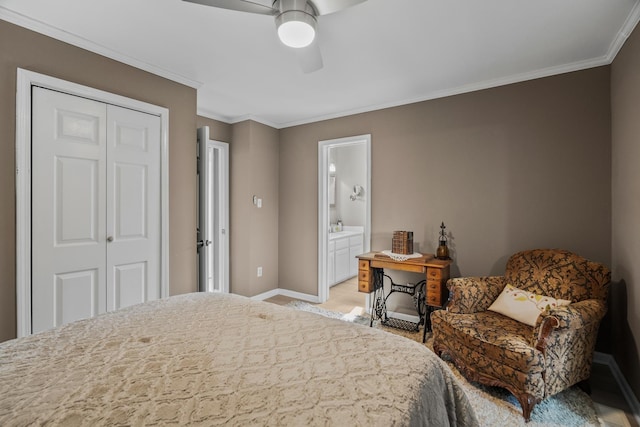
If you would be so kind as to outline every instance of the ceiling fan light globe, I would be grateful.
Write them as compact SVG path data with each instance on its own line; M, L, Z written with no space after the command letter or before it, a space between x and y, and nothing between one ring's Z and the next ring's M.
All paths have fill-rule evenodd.
M279 37L282 43L290 47L297 48L305 47L311 44L315 38L316 30L316 22L315 18L307 13L300 11L286 11L276 17L276 24Z

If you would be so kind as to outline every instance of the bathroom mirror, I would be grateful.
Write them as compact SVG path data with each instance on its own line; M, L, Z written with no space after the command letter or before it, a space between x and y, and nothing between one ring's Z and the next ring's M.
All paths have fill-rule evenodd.
M329 203L330 207L335 207L335 203L336 183L336 179L335 175L330 175L329 178L328 195Z

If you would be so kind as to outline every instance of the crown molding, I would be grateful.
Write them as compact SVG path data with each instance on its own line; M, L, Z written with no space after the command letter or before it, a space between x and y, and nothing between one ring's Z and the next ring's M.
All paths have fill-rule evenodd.
M204 108L198 107L197 110L197 115L200 116L227 124L231 124L231 119L230 117L221 115L214 112L210 110Z
M72 33L62 30L51 25L16 12L11 10L4 6L0 6L0 19L55 39L103 56L173 81L196 89L201 87L202 83L181 75L162 68L128 56L91 41Z
M432 92L416 97L386 103L371 105L339 112L286 122L276 123L256 115L228 116L222 115L207 108L198 107L197 113L202 116L230 124L251 120L276 129L280 129L345 117L353 115L456 95L562 74L611 64L629 36L640 21L640 1L635 0L633 8L611 44L605 55L596 58L503 77ZM71 33L13 11L4 6L0 6L0 19L120 62L196 89L202 87L202 83L162 68L128 56Z
M201 108L197 108L197 114L200 116L211 119L216 120L228 124L232 125L238 123L246 121L251 121L256 122L275 129L280 129L280 125L277 124L252 115L247 115L239 116L232 118L218 114L209 110Z
M620 30L611 44L609 48L606 56L608 60L608 63L612 63L615 58L627 39L629 37L640 20L640 1L636 0L632 9Z
M279 128L284 128L333 119L389 108L467 93L473 92L526 81L592 68L609 64L610 62L606 56L598 58L562 65L534 71L517 74L470 84L438 91L431 92L415 98L410 98L398 101L387 103L374 105L327 115L314 117L307 119L279 124Z
M245 121L252 121L271 127L275 129L280 129L284 126L270 121L253 115L242 115L244 116L239 116L231 120L229 124L233 124Z
M363 113L446 97L532 80L611 64L627 39L640 21L640 1L635 0L633 8L611 44L606 54L600 57L518 74L457 87L429 93L415 98L402 100L383 104L378 104L332 114L317 116L311 118L276 124L280 129L343 117Z

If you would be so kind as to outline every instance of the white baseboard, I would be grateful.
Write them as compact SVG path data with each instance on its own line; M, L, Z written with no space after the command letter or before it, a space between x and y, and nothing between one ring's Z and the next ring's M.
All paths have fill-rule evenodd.
M611 354L598 352L594 352L594 357L593 361L596 363L607 365L610 369L624 396L631 409L637 423L640 425L640 403L626 380L617 363Z
M279 289L280 293L278 294L285 296L313 303L318 303L320 302L318 296L298 292L285 289Z
M251 297L250 298L254 300L264 300L275 296L280 295L279 290L280 289L274 289Z
M258 300L264 300L276 296L281 295L292 298L313 303L318 303L319 301L318 296L298 292L279 288L277 288L251 297L251 299Z

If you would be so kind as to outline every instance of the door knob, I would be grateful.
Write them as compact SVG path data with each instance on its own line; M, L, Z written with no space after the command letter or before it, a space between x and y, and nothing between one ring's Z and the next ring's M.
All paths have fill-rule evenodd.
M108 236L106 240L108 241L106 242L112 242L114 240L113 236Z
M197 248L199 249L204 246L209 246L212 242L209 240L201 240L197 241Z

